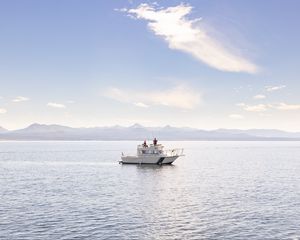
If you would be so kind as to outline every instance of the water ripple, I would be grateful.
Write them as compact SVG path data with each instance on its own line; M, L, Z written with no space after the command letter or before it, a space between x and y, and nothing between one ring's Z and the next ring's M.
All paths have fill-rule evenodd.
M138 239L289 239L300 240L300 142L283 143L263 142L173 142L168 144L186 148L186 157L177 160L174 166L125 166L117 163L121 151L131 150L132 142L58 142L33 142L29 143L5 142L0 145L0 239Z

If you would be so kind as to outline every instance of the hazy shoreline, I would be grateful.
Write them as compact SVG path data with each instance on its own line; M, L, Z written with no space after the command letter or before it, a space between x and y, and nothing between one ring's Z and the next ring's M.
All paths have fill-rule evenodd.
M142 141L145 139L152 139L156 136L159 140L168 141L300 141L300 132L290 132L274 129L250 129L246 130L234 129L223 129L207 130L185 127L174 127L170 126L158 127L147 127L137 124L127 127L120 126L104 127L82 128L75 128L53 124L52 125L40 124L35 123L23 129L13 130L7 130L1 127L0 136L0 141Z

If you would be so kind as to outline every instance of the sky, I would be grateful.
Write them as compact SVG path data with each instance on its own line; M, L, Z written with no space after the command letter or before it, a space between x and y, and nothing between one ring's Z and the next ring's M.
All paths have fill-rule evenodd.
M248 1L232 0L147 1L125 0L104 1L52 0L38 1L2 0L0 6L0 126L9 129L23 128L33 123L58 124L76 127L110 126L117 125L127 126L137 123L147 126L164 126L191 127L203 129L232 128L244 129L257 128L280 129L290 131L300 131L300 85L299 81L300 65L300 25L300 2L293 0Z

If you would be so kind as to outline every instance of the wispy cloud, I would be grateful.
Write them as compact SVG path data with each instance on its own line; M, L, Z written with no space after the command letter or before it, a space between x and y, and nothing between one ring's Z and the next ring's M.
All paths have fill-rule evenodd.
M281 103L276 106L273 107L277 109L280 110L299 110L300 108L300 104L291 104Z
M122 102L130 103L140 107L147 107L151 105L160 105L173 107L185 109L191 109L200 103L201 99L200 93L186 86L180 85L173 88L166 90L151 91L145 90L146 91L138 90L135 91L127 89L111 88L107 89L103 95L109 98Z
M245 111L254 112L262 112L267 111L267 109L272 105L265 104L249 105L248 105L244 103L238 103L237 106L242 107Z
M260 100L260 99L264 99L267 97L264 95L261 94L253 96L253 99Z
M19 102L28 101L29 99L29 98L21 96L19 96L17 97L11 101L15 102Z
M138 103L134 103L134 105L140 107L144 108L148 108L149 106L141 102L136 102Z
M8 111L4 108L0 108L0 114L3 114L7 112Z
M62 104L58 103L50 102L47 104L47 106L55 108L66 108L66 106Z
M283 103L266 104L248 105L244 103L241 103L235 104L240 107L246 111L253 112L265 112L265 111L273 109L274 110L286 110L284 111L293 110L299 110L300 108L300 104L289 104L285 103L281 102Z
M266 91L271 92L276 91L282 89L286 87L285 85L280 85L276 86L265 86Z
M255 73L258 71L258 67L253 63L244 57L238 55L228 48L224 47L221 41L208 35L204 28L200 23L200 19L189 20L187 17L192 11L192 6L185 4L181 4L175 7L159 8L156 6L144 3L133 9L122 9L122 11L127 13L137 19L143 19L148 21L148 27L153 31L155 35L162 37L168 44L169 48L179 50L187 53L204 63L219 70L233 72L240 72Z
M230 114L229 117L230 118L239 120L244 119L244 116L239 114Z

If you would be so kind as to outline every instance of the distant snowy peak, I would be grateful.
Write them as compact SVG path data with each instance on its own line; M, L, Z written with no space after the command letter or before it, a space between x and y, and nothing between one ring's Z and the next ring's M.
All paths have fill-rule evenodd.
M32 124L26 128L14 131L17 132L50 132L65 131L69 131L75 129L70 127L53 124L49 125L43 124L33 123L35 124Z
M4 133L8 131L8 130L0 126L0 133Z
M143 128L145 127L140 124L136 123L129 127L130 128L134 128L132 129L137 128Z

